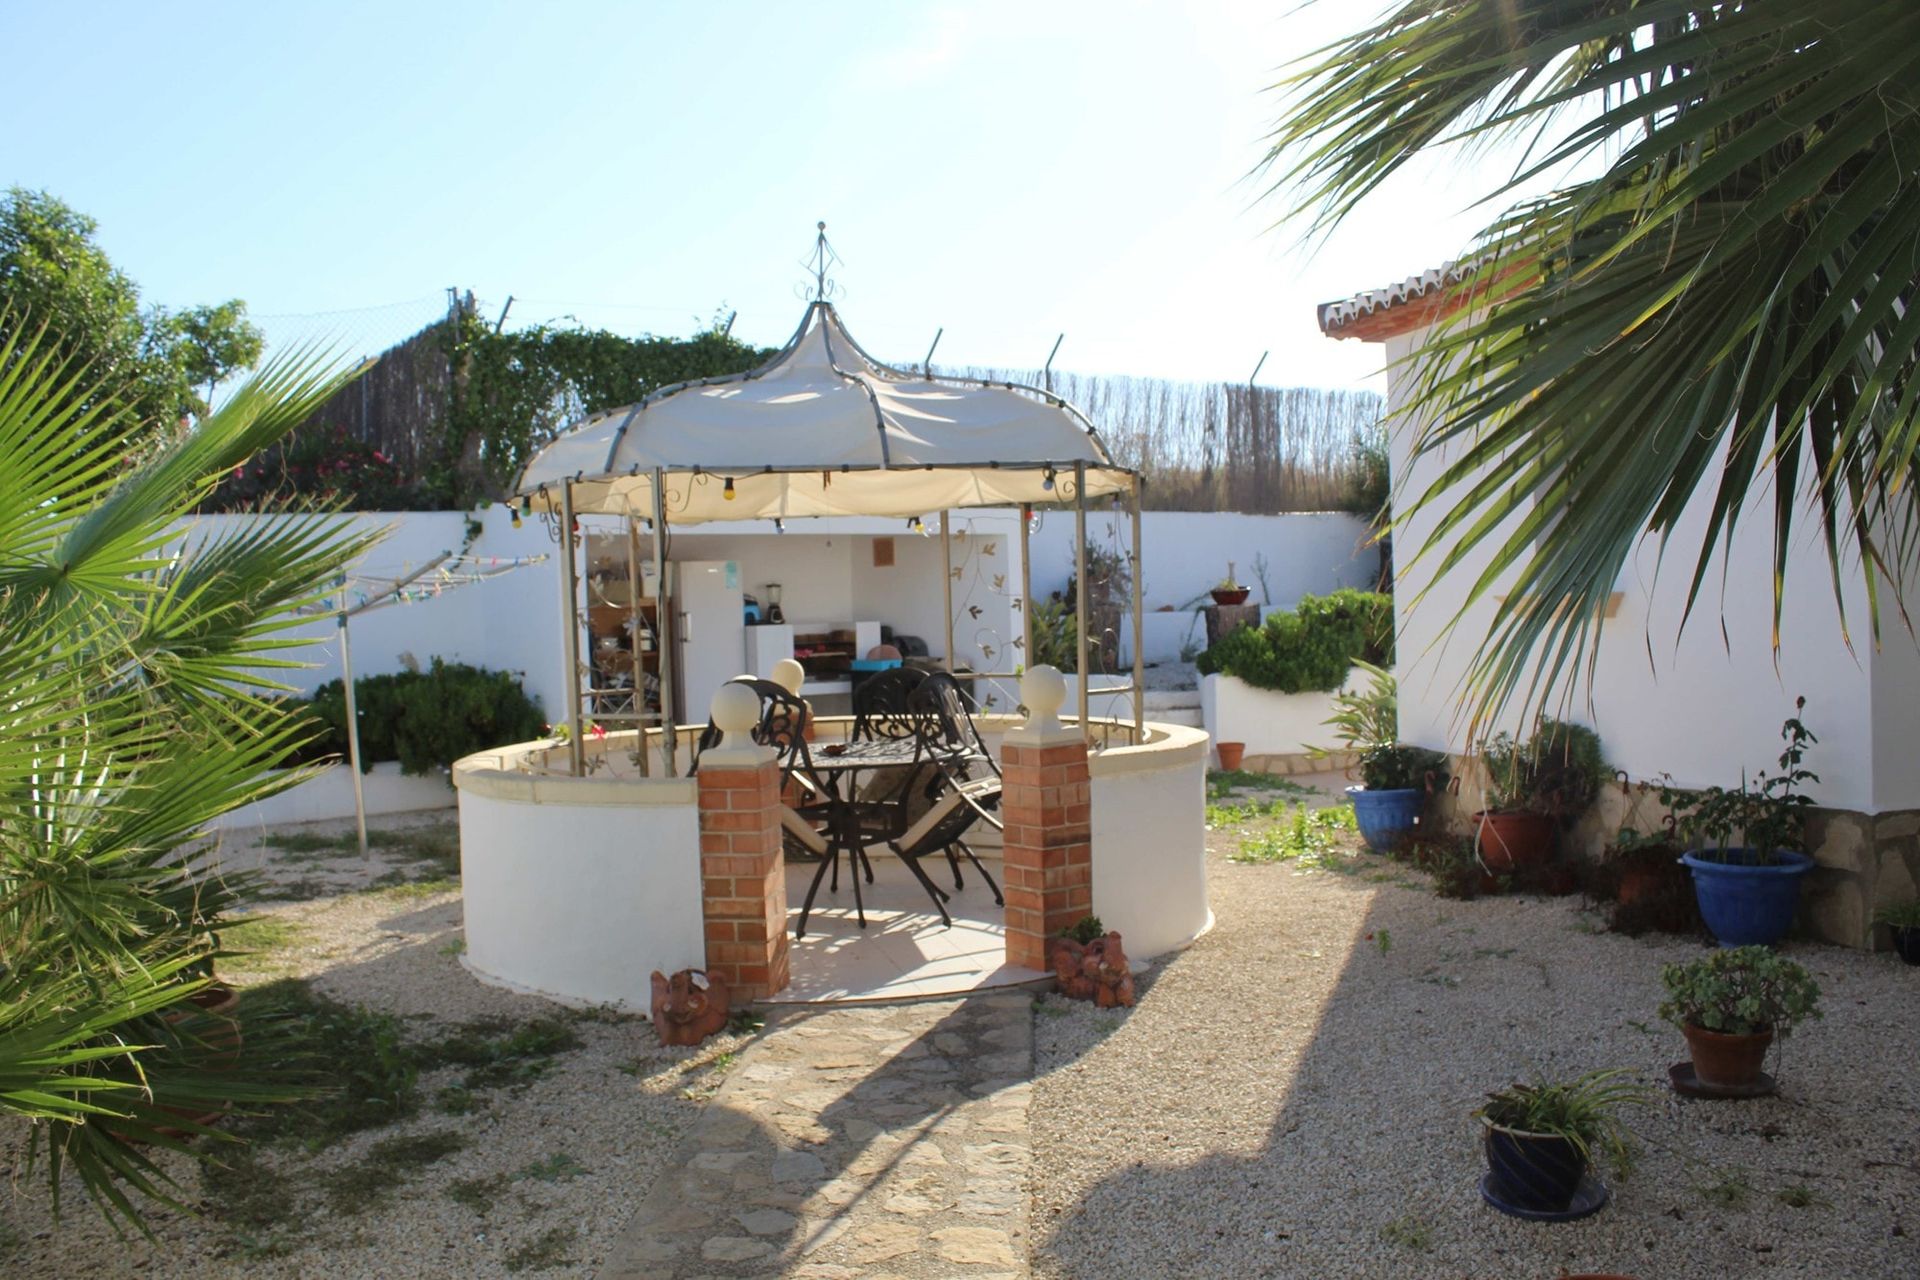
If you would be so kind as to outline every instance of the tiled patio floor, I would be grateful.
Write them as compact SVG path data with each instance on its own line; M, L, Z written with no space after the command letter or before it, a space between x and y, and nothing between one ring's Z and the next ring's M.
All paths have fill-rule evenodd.
M1021 984L1046 977L1037 971L1006 966L1003 912L970 864L962 862L965 889L954 893L944 860L927 859L921 864L935 883L953 894L947 906L954 923L945 929L922 887L896 858L873 856L875 883L862 885L868 927L860 929L844 866L837 896L822 886L809 921L807 937L791 941L791 984L771 999L774 1004L915 999ZM795 924L816 864L793 864L786 869L790 928ZM996 882L1002 878L999 861L982 858Z

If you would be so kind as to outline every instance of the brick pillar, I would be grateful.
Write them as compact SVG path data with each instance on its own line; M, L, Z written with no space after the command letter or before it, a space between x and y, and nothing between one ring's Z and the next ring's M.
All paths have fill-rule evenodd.
M1002 747L1006 950L1008 964L1033 969L1047 969L1047 940L1092 912L1088 753L1083 729L1061 725L1057 712L1065 700L1065 682L1056 670L1045 665L1031 669L1022 679L1021 695L1028 712L1026 724L1007 733Z
M736 1001L760 999L782 990L789 982L786 891L780 822L780 775L772 750L753 743L748 734L758 715L758 699L743 685L727 685L716 696L712 712L715 724L725 732L721 743L701 756L698 777L701 871L707 970L726 980Z

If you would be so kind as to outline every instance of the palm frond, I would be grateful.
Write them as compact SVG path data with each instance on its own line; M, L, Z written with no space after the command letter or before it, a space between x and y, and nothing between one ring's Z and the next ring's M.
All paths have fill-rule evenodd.
M1409 566L1435 583L1467 571L1466 603L1501 596L1466 689L1472 719L1568 697L1592 673L1608 599L1637 546L1689 557L1684 613L1691 619L1751 525L1772 543L1766 581L1724 588L1768 592L1778 641L1790 545L1810 520L1826 547L1829 583L1849 628L1844 588L1857 566L1867 579L1866 635L1877 639L1880 601L1913 564L1910 485L1920 444L1920 181L1920 9L1898 0L1598 0L1419 0L1310 59L1286 85L1296 104L1274 134L1268 170L1298 193L1293 215L1324 231L1420 152L1451 143L1529 140L1529 156L1492 200L1578 162L1577 178L1498 213L1469 251L1471 304L1432 331L1420 355L1418 455L1444 460L1397 514L1424 531ZM1687 514L1705 507L1704 531L1694 538Z

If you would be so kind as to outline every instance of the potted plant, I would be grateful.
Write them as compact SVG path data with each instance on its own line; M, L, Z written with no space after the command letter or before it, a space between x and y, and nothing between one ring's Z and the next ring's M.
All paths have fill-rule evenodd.
M1895 948L1905 962L1910 965L1920 965L1920 899L1884 906L1875 913L1875 923L1887 925L1891 930Z
M1509 875L1546 864L1554 852L1557 826L1577 819L1589 807L1610 775L1598 735L1588 727L1543 717L1531 739L1520 743L1504 731L1483 744L1480 754L1486 773L1485 808L1474 814L1478 852L1489 873Z
M1631 1166L1633 1145L1621 1116L1623 1107L1647 1105L1647 1090L1628 1081L1625 1069L1595 1071L1569 1081L1516 1084L1488 1095L1488 1101L1475 1114L1483 1121L1489 1197L1498 1207L1548 1214L1567 1212L1596 1154L1604 1158L1623 1175Z
M1805 812L1814 802L1801 788L1820 779L1802 764L1808 747L1818 742L1800 718L1806 699L1799 698L1795 714L1783 723L1782 736L1786 744L1779 758L1779 774L1758 773L1750 785L1745 777L1736 791L1714 786L1693 794L1669 789L1662 794L1679 818L1681 829L1695 847L1682 858L1692 875L1702 915L1715 938L1724 946L1770 945L1786 934L1797 912L1801 883L1814 861L1805 852Z
M1659 1007L1660 1016L1678 1026L1687 1038L1695 1079L1708 1090L1747 1091L1759 1084L1765 1054L1777 1034L1784 1037L1799 1020L1821 1016L1818 1006L1819 988L1804 968L1763 946L1745 946L1716 950L1686 963L1664 965L1661 976L1668 996Z
M1229 562L1227 575L1211 589L1210 593L1216 605L1225 606L1233 606L1243 604L1250 594L1250 589L1236 581L1233 562Z
M1336 741L1347 751L1356 753L1362 785L1346 787L1360 832L1370 848L1381 853L1392 852L1417 825L1425 796L1445 784L1448 774L1447 756L1442 752L1397 743L1397 690L1393 674L1360 658L1353 663L1369 676L1367 689L1339 693L1334 699L1335 713L1322 723L1333 728ZM1313 748L1310 754L1324 758L1335 754L1327 748Z

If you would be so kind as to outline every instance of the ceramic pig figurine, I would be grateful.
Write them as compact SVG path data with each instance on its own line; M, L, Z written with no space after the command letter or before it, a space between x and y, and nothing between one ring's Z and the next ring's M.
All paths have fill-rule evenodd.
M693 1046L727 1026L730 1008L729 990L724 980L700 970L688 969L677 972L670 979L657 970L651 974L651 1018L661 1042L670 1046Z
M1096 1005L1101 1008L1130 1007L1135 1003L1135 988L1129 965L1123 950L1121 935L1116 930L1088 944L1082 958L1082 972L1089 982Z
M1083 975L1084 946L1072 938L1054 937L1049 942L1049 962L1055 974L1059 991L1068 998L1083 1000L1093 998L1091 981Z

